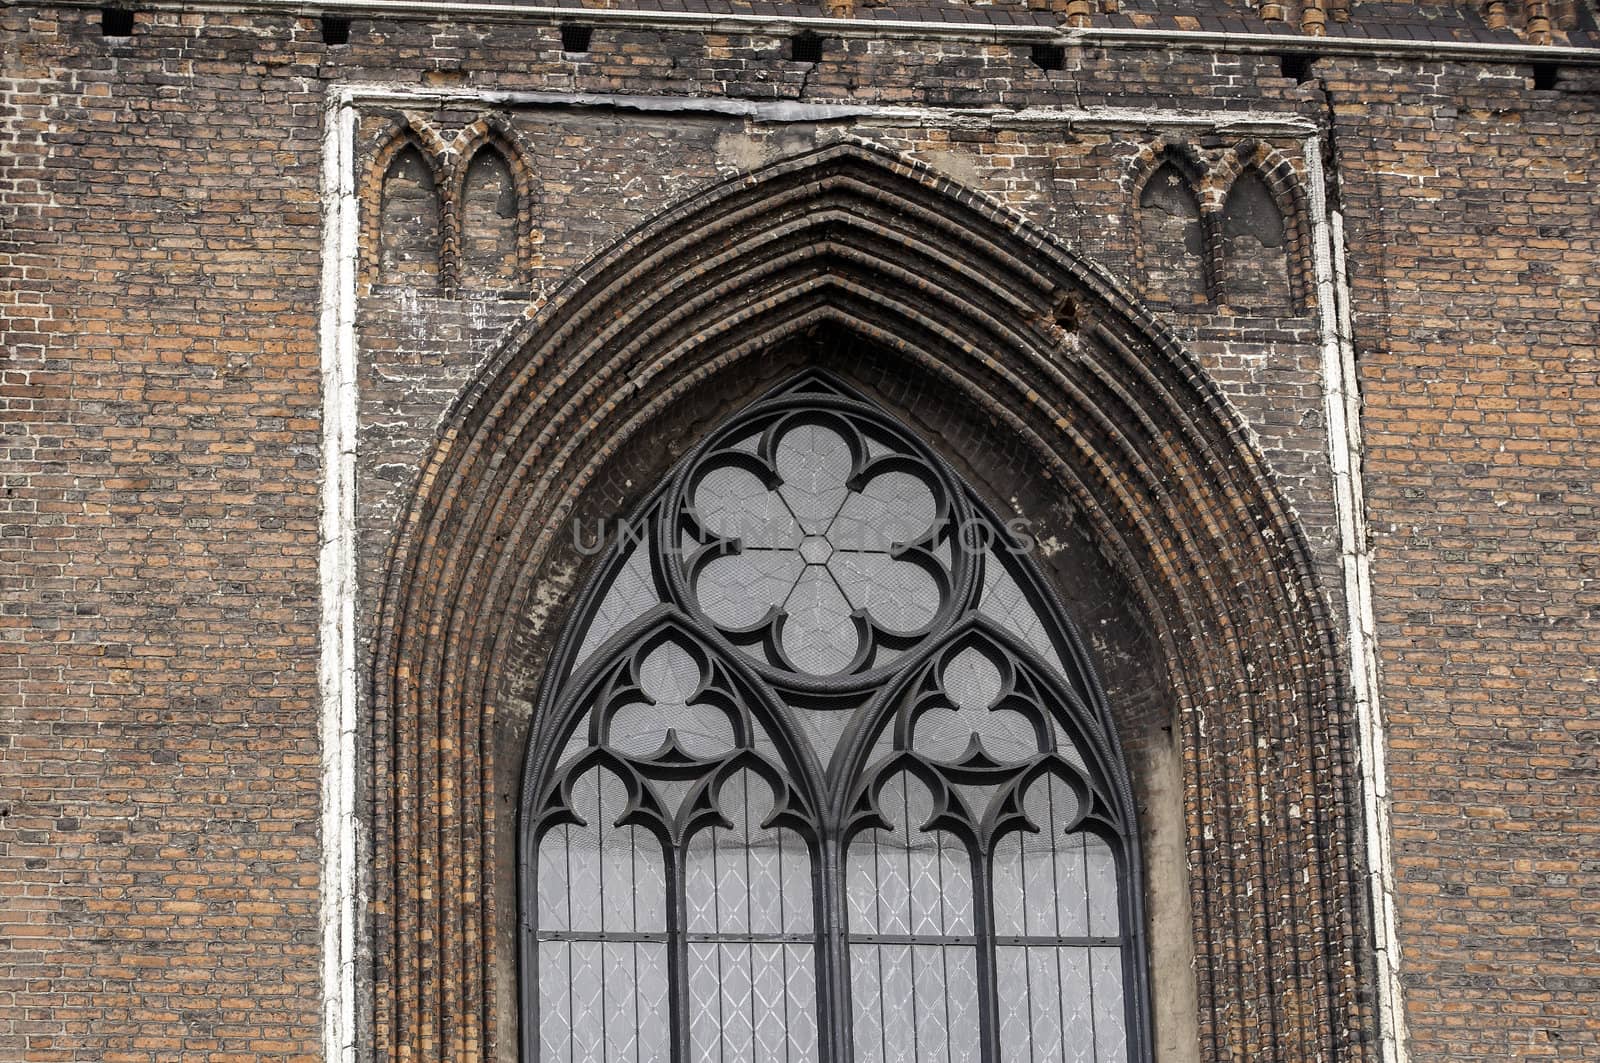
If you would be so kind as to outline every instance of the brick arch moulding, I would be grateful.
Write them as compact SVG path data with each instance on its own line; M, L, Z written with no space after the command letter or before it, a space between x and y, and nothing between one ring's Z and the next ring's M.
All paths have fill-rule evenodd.
M863 338L977 407L1025 450L1074 506L1150 621L1180 730L1202 1059L1324 1061L1365 1058L1368 1020L1359 990L1358 881L1351 837L1351 728L1332 626L1317 592L1305 541L1239 417L1170 334L1107 275L1004 207L917 164L867 145L841 144L787 159L726 181L645 223L580 269L507 338L448 414L393 543L372 657L375 1021L378 1059L461 1060L495 1057L506 1006L497 994L496 846L513 846L513 824L497 821L495 793L518 786L488 737L507 696L498 674L579 502L604 474L607 459L692 389L815 328L835 328Z

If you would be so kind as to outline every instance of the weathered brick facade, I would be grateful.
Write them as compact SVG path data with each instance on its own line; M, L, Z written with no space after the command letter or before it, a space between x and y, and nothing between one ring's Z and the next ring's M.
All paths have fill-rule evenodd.
M721 12L355 9L325 20L270 7L141 7L128 28L99 8L24 4L0 8L0 442L0 1060L514 1059L517 771L546 656L590 561L568 531L625 513L707 427L798 365L827 364L930 438L994 503L1029 519L1104 675L1146 817L1157 1059L1393 1060L1395 960L1410 1060L1600 1059L1599 594L1600 276L1600 62L1591 10L1560 2L1438 7L1319 0L1191 10L1071 0L1055 8L736 5Z

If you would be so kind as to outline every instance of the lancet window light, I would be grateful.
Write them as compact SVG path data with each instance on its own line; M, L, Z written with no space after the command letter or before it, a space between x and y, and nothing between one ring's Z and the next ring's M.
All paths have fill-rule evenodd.
M550 662L525 768L519 832L523 1058L532 1061L774 1061L964 1063L1149 1060L1146 982L1134 802L1104 699L1080 642L1028 554L1029 539L1008 527L910 430L832 377L806 372L713 431L651 496L603 558Z

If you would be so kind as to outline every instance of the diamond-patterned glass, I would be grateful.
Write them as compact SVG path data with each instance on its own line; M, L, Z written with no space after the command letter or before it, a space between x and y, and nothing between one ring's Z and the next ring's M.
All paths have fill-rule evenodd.
M754 473L741 466L725 465L711 469L699 484L694 496L695 510L705 528L719 537L739 540L747 549L790 550L797 548L804 533L784 498L770 490Z
M922 830L934 810L933 797L919 780L902 774L884 784L877 805L891 827L863 832L849 846L846 882L851 947L852 983L864 993L853 1004L853 1034L857 1059L966 1061L979 1059L971 858L965 847L946 832Z
M690 962L692 1059L797 1061L815 1059L818 1042L813 932L814 918L810 854L803 840L789 829L762 827L774 807L770 786L746 770L731 777L719 790L718 806L733 827L704 830L692 837L685 855L685 891Z

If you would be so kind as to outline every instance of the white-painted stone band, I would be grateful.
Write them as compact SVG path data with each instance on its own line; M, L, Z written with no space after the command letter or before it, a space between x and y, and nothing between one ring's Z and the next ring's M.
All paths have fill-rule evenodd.
M321 371L323 394L323 481L320 554L321 621L319 678L322 714L322 849L321 904L324 996L323 1021L324 1058L331 1063L355 1063L357 1039L355 1017L359 887L360 821L356 806L358 767L356 762L357 710L355 615L357 592L355 557L355 465L357 410L355 307L358 220L353 153L355 110L345 93L330 93L325 114L322 203L324 219L320 330Z
M1322 351L1324 407L1340 541L1352 690L1357 720L1358 771L1363 803L1365 845L1376 970L1380 1059L1385 1063L1405 1063L1407 1058L1404 1015L1399 974L1401 956L1395 925L1395 890L1384 732L1378 686L1377 655L1362 474L1361 405L1351 327L1342 217L1328 207L1320 138L1312 138L1303 145L1313 232L1312 246Z

